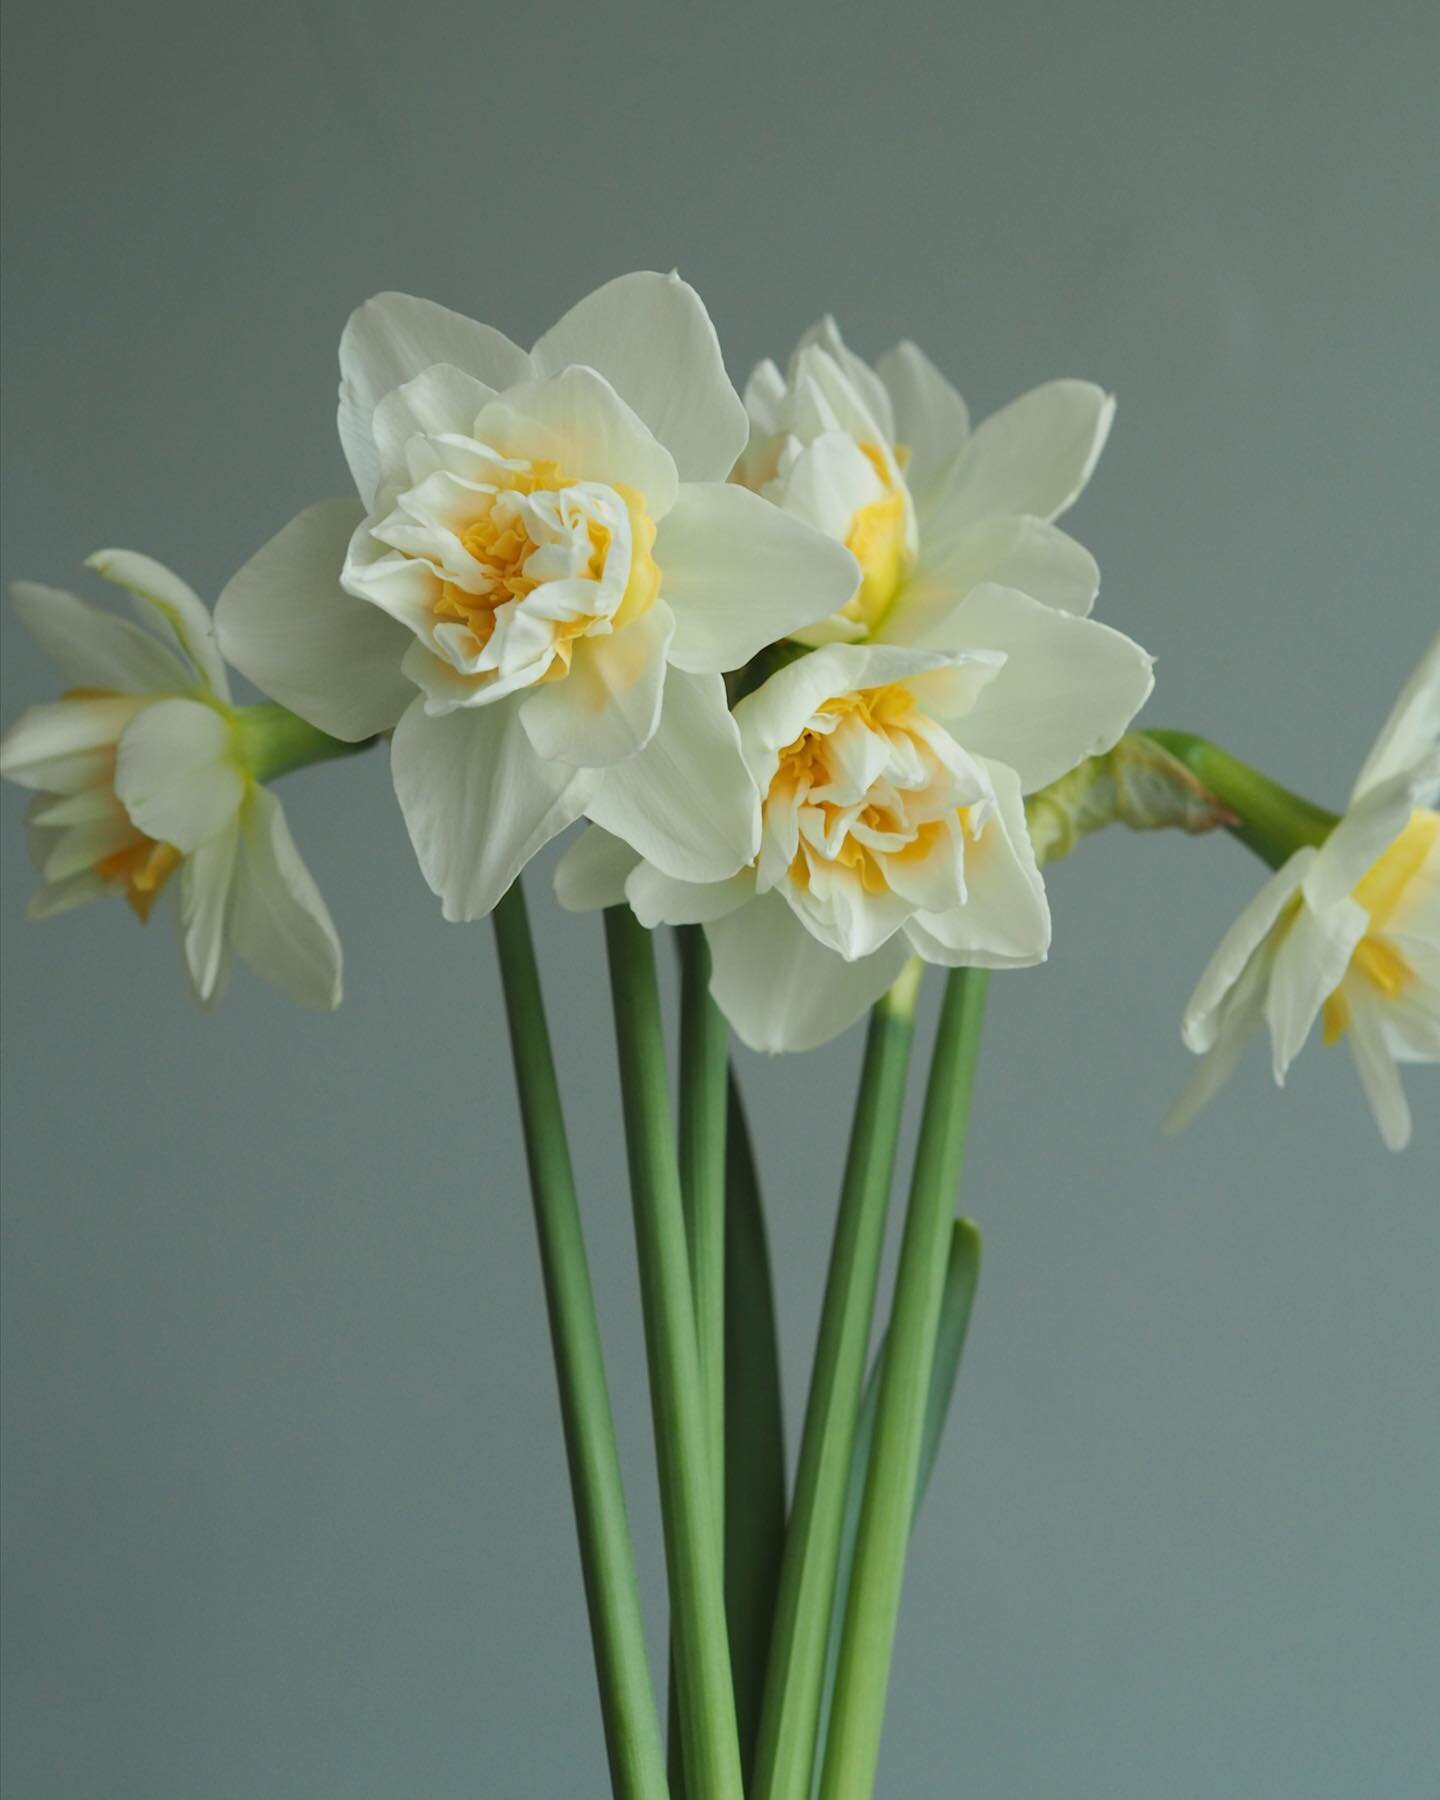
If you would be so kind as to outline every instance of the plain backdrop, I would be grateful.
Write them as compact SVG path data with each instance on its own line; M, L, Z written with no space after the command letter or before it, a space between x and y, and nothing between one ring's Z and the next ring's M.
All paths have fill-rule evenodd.
M1116 432L1072 524L1105 572L1100 611L1159 657L1149 721L1205 731L1317 799L1337 805L1437 618L1436 10L1429 5L1144 4L641 5L11 0L6 47L5 575L86 587L80 557L108 544L155 554L208 595L299 507L348 486L333 427L336 341L350 307L384 287L422 292L530 340L591 286L632 267L680 268L707 297L737 380L828 308L864 353L912 335L985 412L1045 377L1081 374L1119 394ZM412 859L380 753L287 780L285 805L345 941L348 997L337 1016L306 1016L245 975L213 1017L189 1009L169 934L113 905L28 927L20 793L4 795L6 1771L12 1800L550 1800L605 1792L598 1714L489 928L444 926ZM963 1207L983 1224L987 1258L955 1416L913 1550L880 1781L889 1800L1421 1800L1440 1770L1439 1126L1433 1069L1411 1072L1417 1143L1403 1159L1382 1150L1344 1054L1311 1048L1277 1095L1258 1049L1214 1109L1179 1141L1157 1128L1188 1067L1177 1024L1190 984L1262 872L1234 843L1111 835L1052 871L1056 942L1048 967L995 982ZM663 1639L662 1564L599 928L557 912L543 861L530 882L562 1061L654 1641ZM772 1217L794 1445L859 1054L859 1034L781 1063L742 1055ZM6 613L5 720L55 682Z

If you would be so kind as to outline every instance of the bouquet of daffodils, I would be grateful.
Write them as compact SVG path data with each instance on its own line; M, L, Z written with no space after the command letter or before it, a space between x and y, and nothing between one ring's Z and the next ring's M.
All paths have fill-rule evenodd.
M1396 1064L1440 1056L1440 640L1429 646L1337 817L1192 734L1130 728L1153 686L1145 650L1091 616L1099 575L1088 551L1055 523L1086 486L1111 428L1113 401L1086 381L1050 381L972 428L961 395L910 342L867 365L827 318L736 393L702 301L679 277L636 273L601 287L525 351L495 329L404 294L383 294L355 312L342 337L339 432L357 494L308 506L238 570L211 612L183 581L145 556L106 550L89 565L136 601L141 624L60 590L20 584L14 603L68 685L4 735L0 771L30 790L37 918L118 893L144 921L168 888L191 993L213 1006L237 957L304 1005L339 1004L341 945L271 785L282 775L383 744L420 869L451 923L493 918L519 1094L613 1791L626 1800L861 1800L872 1793L910 1528L943 1426L978 1275L978 1232L955 1213L989 973L1044 961L1052 932L1042 867L1106 824L1232 833L1272 871L1200 976L1183 1035L1202 1060L1171 1121L1185 1123L1228 1078L1250 1036L1268 1026L1278 1082L1315 1027L1348 1045L1386 1144L1403 1147L1411 1126ZM672 1623L666 1707L648 1659L604 1360L521 875L538 850L575 825L554 877L564 908L605 913ZM795 1475L787 1480L763 1206L727 1041L784 1054L824 1044L869 1013L868 1031ZM877 1327L878 1279L918 992L930 965L946 971L894 1284ZM652 932L674 926L681 964L678 1103L672 1110ZM268 697L237 704L231 667Z

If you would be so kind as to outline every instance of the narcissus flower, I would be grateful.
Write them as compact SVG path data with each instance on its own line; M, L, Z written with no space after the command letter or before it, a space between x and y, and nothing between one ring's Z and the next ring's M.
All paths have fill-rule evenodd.
M847 347L829 317L803 336L785 375L770 361L757 367L745 391L752 432L736 478L852 550L861 568L859 584L832 618L791 633L806 643L867 640L941 651L1000 650L1008 660L967 719L966 744L1014 767L1027 794L1061 777L1085 757L1112 747L1151 690L1150 658L1130 639L1088 618L1100 584L1094 558L1053 523L1081 493L1106 441L1114 402L1091 383L1064 379L1039 386L971 430L962 397L912 343L901 343L871 368Z
M627 900L643 924L704 923L712 954L712 992L742 1039L755 1048L777 1051L810 1048L846 1028L891 985L910 954L949 965L1024 966L1044 959L1051 919L1026 828L1019 779L1011 768L963 747L967 720L1005 665L999 652L946 656L892 646L833 645L800 657L738 703L734 714L748 770L762 795L763 835L756 861L726 881L707 885L680 882L597 831L585 834L562 860L556 875L561 902L575 910Z
M1320 1018L1325 1043L1347 1042L1384 1141L1392 1150L1405 1147L1412 1125L1397 1066L1400 1061L1440 1061L1440 815L1433 809L1440 790L1440 642L1437 637L1403 693L1360 772L1346 814L1319 846L1303 846L1286 860L1227 932L1183 1015L1183 1040L1205 1059L1166 1123L1171 1130L1187 1124L1228 1078L1250 1038L1268 1024L1278 1084Z
M726 878L756 855L759 801L742 761L721 678L770 643L831 613L855 588L857 565L840 544L726 480L747 437L745 409L726 376L713 327L696 293L677 278L641 273L613 281L577 305L527 353L496 331L417 298L383 294L353 315L341 343L340 435L361 499L311 507L269 543L224 591L216 615L228 658L277 699L332 734L357 739L393 727L394 781L424 873L453 920L485 914L542 844L584 813L681 880Z
M189 587L159 564L130 552L105 551L90 559L91 568L130 591L150 631L65 592L22 582L14 588L14 604L28 628L74 686L57 702L30 708L0 740L0 774L37 793L27 816L32 852L43 879L29 909L39 919L107 895L121 895L143 922L166 888L178 897L176 914L185 968L196 1000L207 1007L222 994L234 955L301 1004L333 1008L341 998L341 950L329 913L294 844L280 802L255 778L247 752L247 723L232 705L228 681L205 606Z

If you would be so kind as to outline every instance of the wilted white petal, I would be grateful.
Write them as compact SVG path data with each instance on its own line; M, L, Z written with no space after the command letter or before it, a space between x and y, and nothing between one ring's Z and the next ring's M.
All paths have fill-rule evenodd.
M1297 893L1316 853L1308 846L1294 854L1258 891L1228 930L1200 978L1185 1011L1181 1030L1186 1044L1193 1052L1204 1053L1216 1042L1221 1007L1250 964L1252 958Z

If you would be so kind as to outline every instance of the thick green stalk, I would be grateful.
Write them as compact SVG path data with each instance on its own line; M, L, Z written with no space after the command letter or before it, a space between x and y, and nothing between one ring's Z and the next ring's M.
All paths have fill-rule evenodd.
M956 1381L979 1275L981 1243L979 1230L970 1220L958 1219L953 1227L925 1417L913 1513L917 1517L937 1458ZM849 1590L887 1342L882 1341L871 1368L857 1425L849 1475L834 1609L827 1651L825 1693L822 1704L820 1731L822 1740L828 1728L846 1599Z
M614 906L605 917L648 1363L687 1786L691 1800L741 1800L742 1786L724 1603L720 1535L716 1520L684 1218L670 1111L664 1042L652 942L626 906Z
M1236 815L1236 822L1228 825L1230 833L1272 867L1280 867L1298 848L1322 843L1337 823L1336 815L1290 792L1218 746L1194 734L1165 730L1152 730L1144 733L1183 765Z
M786 1524L786 1472L783 1409L772 1273L759 1183L743 1102L732 1070L728 1126L726 1232L725 1591L743 1769L750 1787Z
M257 781L268 782L295 769L323 761L348 756L367 749L378 740L373 737L354 742L334 738L277 703L265 702L234 708L234 721L243 763Z
M517 880L493 915L526 1149L613 1792L618 1800L663 1800L667 1792L660 1729L647 1654L632 1547L598 1325L541 990L522 888Z
M879 1751L889 1673L916 1490L955 1199L963 1160L970 1101L983 1016L987 971L956 968L948 976L930 1072L896 1280L874 1442L866 1482L853 1575L847 1601L820 1791L823 1800L870 1800Z
M709 992L710 958L702 926L690 925L677 930L681 964L680 1090L678 1144L701 1377L705 1395L706 1430L716 1521L723 1538L725 1425L725 1257L728 1024Z
M832 1248L779 1589L755 1771L754 1792L762 1800L807 1800L810 1790L849 1469L862 1386L922 967L915 961L872 1012Z

